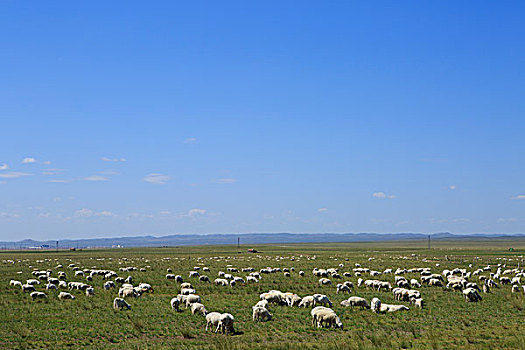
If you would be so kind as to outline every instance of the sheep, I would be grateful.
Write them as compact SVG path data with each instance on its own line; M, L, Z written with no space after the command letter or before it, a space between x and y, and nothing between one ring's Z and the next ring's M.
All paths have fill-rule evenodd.
M259 301L258 301L254 307L258 307L267 308L269 304L267 300L261 300Z
M88 288L85 290L86 296L89 296L87 297L95 295L95 292L93 287L89 287L91 288Z
M519 286L517 285L512 285L511 292L514 293L518 293L520 290Z
M191 295L187 295L184 301L186 306L186 307L190 307L192 303L200 303L201 301L201 300L200 296L193 294L189 294Z
M353 306L351 307L358 306L362 308L360 309L370 309L370 306L366 299L365 299L361 297L353 296L344 301L348 302L344 304L343 303L342 301L341 305L344 306Z
M129 288L121 288L119 291L118 295L123 298L130 297L135 297L135 298L139 296L137 292L133 289Z
M25 292L32 292L36 291L35 287L33 285L29 284L25 284L21 286L22 291Z
M216 331L216 334L219 329L221 329L222 334L227 333L233 334L235 333L234 326L234 318L231 314L227 313L222 313L219 318L219 322Z
M313 296L304 296L298 306L301 307L312 307L315 305L315 301Z
M304 277L305 276L305 272L303 271L299 271L299 276Z
M151 293L149 292L154 293L154 289L153 288L150 284L146 283L141 283L138 285L138 289L141 290L142 293L146 292Z
M467 302L477 302L482 300L482 298L476 290L472 288L468 288L464 290L463 291L463 295L464 295Z
M220 313L216 312L211 312L206 315L206 330L207 332L208 328L210 325L215 328L218 327L221 315Z
M419 299L411 299L411 301L415 306L420 308L422 309L424 305L424 302L422 298L417 298Z
M179 298L175 297L171 299L170 303L173 310L180 311L179 306L180 306L180 302Z
M320 286L327 285L331 285L332 283L330 279L325 278L321 278L319 281Z
M487 284L483 284L482 289L484 294L485 293L490 293L490 288Z
M177 277L173 274L166 274L166 279L174 279Z
M37 291L30 293L30 295L33 301L37 299L43 299L47 298L47 295L45 293L41 292L35 292Z
M22 286L22 282L20 281L14 280L10 280L10 286L20 287Z
M184 295L195 294L196 290L195 289L187 288L183 288L182 290L181 288L180 294Z
M334 327L339 328L343 329L343 325L340 319L337 315L336 313L329 309L327 310L319 310L316 314L315 318L316 316L317 324L318 328L322 328L324 324L329 326L327 327L336 326Z
M323 305L323 306L327 304L331 307L332 306L332 302L330 301L326 295L320 294L315 294L313 295L314 299L314 305L318 305L319 304Z
M351 289L346 285L342 284L337 284L336 289L336 294L343 293L351 293Z
M112 289L110 288L115 288L116 286L114 282L112 281L106 281L104 284L104 289L107 290Z
M282 297L281 294L275 293L264 293L260 295L260 299L262 300L266 300L270 303L274 303L279 305L283 305L286 303L285 302Z
M377 298L373 298L371 302L371 307L373 312L378 313L394 312L406 310L409 310L409 308L403 305L382 304L380 300Z
M115 298L113 304L113 306L115 310L119 310L123 308L131 309L131 306L123 299L119 298Z
M46 286L46 290L56 290L58 289L56 285L51 283L47 283Z
M28 279L26 282L26 284L33 285L39 285L40 283L40 281L33 279Z
M411 287L416 288L420 288L421 286L421 284L415 279L411 279L410 282Z
M228 281L226 279L218 278L214 280L214 282L216 285L227 286L229 285Z
M195 303L191 304L191 312L194 316L196 313L200 313L204 316L206 316L207 312L207 311L203 304L199 303Z
M183 282L182 284L181 282L180 288L183 289L193 289L193 287L191 283L187 282Z
M60 292L58 295L58 299L63 300L68 300L66 299L73 300L75 299L75 296L67 292Z
M253 310L252 317L253 321L269 321L272 319L272 315L269 311L269 310L263 307L255 306L254 305Z
M190 271L189 275L190 279L192 277L198 277L201 275L196 271Z
M205 275L203 275L199 277L199 280L202 282L208 282L209 284L210 280L209 277Z

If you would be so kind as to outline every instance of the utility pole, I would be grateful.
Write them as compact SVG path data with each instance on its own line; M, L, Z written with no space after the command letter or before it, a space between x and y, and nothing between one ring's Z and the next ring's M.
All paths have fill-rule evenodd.
M240 248L240 238L238 235L238 239L237 246L239 250Z
M428 248L430 251L431 247L431 237L432 236L428 235Z
M56 252L58 252L58 243L60 242L56 241Z

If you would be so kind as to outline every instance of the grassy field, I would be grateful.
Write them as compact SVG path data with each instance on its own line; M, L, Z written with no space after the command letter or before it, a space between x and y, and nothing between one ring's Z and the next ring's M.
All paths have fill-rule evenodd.
M74 252L0 251L0 349L66 348L175 349L384 349L394 348L451 349L457 348L478 349L525 349L525 297L523 293L511 293L511 287L505 286L483 295L483 302L467 303L461 293L437 287L423 286L420 290L426 303L425 309L416 309L407 303L394 301L392 293L356 288L352 294L370 299L376 296L386 303L404 303L411 308L407 312L379 315L367 310L344 308L339 303L350 295L336 294L335 284L321 287L312 272L312 268L339 268L339 272L351 271L353 277L341 279L356 283L358 278L352 272L356 262L371 269L430 267L434 273L441 273L443 269L466 268L472 271L490 264L496 269L498 264L506 264L506 268L522 268L525 252L525 241L441 241L432 243L433 249L427 251L425 242L294 244L256 246L257 254L246 254L246 247L216 246L134 249L88 250ZM96 295L89 298L80 291L72 291L76 300L59 301L54 291L45 291L49 299L35 302L18 287L9 286L10 279L23 281L32 278L32 269L50 269L54 278L59 270L66 271L69 281L85 281L84 277L75 277L73 270L67 267L71 262L82 269L113 269L122 277L133 276L135 285L145 281L155 287L155 293L128 300L132 307L130 311L114 311L111 304L118 290L105 291L102 287L104 281L101 276L95 276L93 282L85 282L94 286ZM259 294L272 289L296 293L302 296L318 293L327 294L334 304L333 308L344 322L344 329L317 329L311 325L310 309L270 306L274 319L268 322L252 322L250 309L259 299ZM235 318L236 335L223 335L205 331L205 318L193 315L183 307L178 313L170 309L170 299L179 293L179 284L164 277L168 267L192 283L208 311L230 312ZM259 283L232 287L222 287L187 277L194 266L209 267L211 272L205 272L213 282L219 271L225 271L228 265L239 268L252 267L256 270L266 267L296 268L289 278L281 273L263 275ZM119 267L144 267L147 271L120 272ZM394 274L373 277L393 283ZM419 274L407 274L406 278L420 278ZM307 273L303 278L297 274L301 269ZM244 278L248 273L233 273ZM57 264L62 264L64 268L56 269ZM44 290L43 283L36 290Z

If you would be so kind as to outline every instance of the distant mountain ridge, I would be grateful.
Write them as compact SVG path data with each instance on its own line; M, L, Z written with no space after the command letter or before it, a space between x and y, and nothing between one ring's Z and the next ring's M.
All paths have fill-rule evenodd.
M98 247L102 248L113 247L152 247L194 245L213 245L236 244L239 237L241 244L267 244L300 243L357 242L368 242L406 240L424 240L428 238L429 234L415 233L312 233L307 234L295 233L244 233L242 234L177 234L157 237L149 235L144 236L104 238L58 240L58 248L83 248ZM430 234L432 240L455 239L461 240L468 239L483 239L494 238L509 239L525 237L525 234L454 234L447 232ZM14 242L0 242L0 249L24 249L42 247L56 248L57 240L40 241L28 239Z

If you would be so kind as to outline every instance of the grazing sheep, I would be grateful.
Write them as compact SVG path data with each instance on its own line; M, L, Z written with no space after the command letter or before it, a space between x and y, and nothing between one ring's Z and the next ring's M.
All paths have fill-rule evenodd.
M321 278L319 281L319 283L321 286L326 285L331 285L332 283L330 279L325 278Z
M373 298L371 302L371 309L376 313L396 312L398 311L409 310L409 308L403 305L382 304L380 300L377 298Z
M23 292L32 292L36 291L35 287L33 285L29 284L25 284L21 286Z
M39 285L40 283L40 281L33 279L28 279L26 282L26 284L33 285Z
M319 305L317 304L323 305L323 306L327 304L331 307L332 306L332 302L330 301L326 295L320 294L315 294L313 295L314 301L314 305Z
M317 323L317 327L322 329L323 325L326 325L329 327L335 326L334 327L343 329L343 325L340 319L335 312L334 312L330 309L326 309L324 310L319 310L315 315L315 316Z
M411 287L416 288L420 288L421 286L421 284L415 279L411 279L410 282Z
M108 281L104 283L104 289L107 290L112 289L110 288L115 288L116 286L114 282L112 281Z
M346 285L342 284L337 284L336 289L336 294L342 293L346 293L345 292L350 294L351 293L351 289Z
M203 304L199 303L193 303L191 306L191 312L194 316L196 313L200 313L204 316L206 316L207 312L207 311Z
M114 309L119 310L123 308L131 309L131 306L123 299L119 298L115 298L114 301L113 305Z
M136 290L135 290L131 288L121 288L118 293L119 297L124 298L129 297L133 297L135 298L139 296L139 295Z
M60 292L58 295L58 299L63 300L68 300L66 299L73 300L75 299L75 296L67 292Z
M22 286L22 282L20 281L14 280L10 280L10 284L11 286L20 287Z
M199 277L199 280L202 282L208 282L209 284L210 280L209 277L205 275L203 275Z
M361 309L370 309L370 306L367 300L361 297L353 296L346 300L349 306L354 307L359 306L357 307L361 307ZM347 306L347 305L343 305L342 303L343 306Z
M174 279L177 277L173 274L166 274L166 279Z
M234 318L231 314L227 313L222 313L219 318L219 322L216 331L216 334L219 329L221 329L222 334L226 333L233 334L235 333L234 328Z
M253 321L268 321L272 319L272 315L269 311L269 310L263 307L255 306L254 305L253 310L252 317Z
M299 271L299 276L304 277L305 276L305 272L303 271Z
M190 271L189 275L190 279L192 277L198 277L201 275L196 271Z
M209 326L211 325L214 328L218 328L221 315L220 313L216 312L211 312L206 315L206 331L207 331Z
M269 304L267 300L261 300L259 301L258 301L254 307L258 307L267 308Z
M179 306L180 306L180 302L179 298L175 297L173 298L172 298L170 302L172 309L177 310L175 311L180 311Z
M201 300L200 296L194 294L190 294L190 295L185 296L184 300L186 307L190 307L193 303L200 303L201 301Z
M154 293L154 289L153 288L150 284L146 283L140 283L137 288L143 293L145 292L150 293Z
M483 284L482 289L484 294L485 293L490 293L490 288L487 284Z
M41 292L35 292L37 291L30 293L30 295L33 301L37 299L43 299L47 298L47 295L45 293Z
M56 290L58 289L56 285L51 283L47 283L46 286L46 290Z
M477 302L482 300L482 298L477 291L473 288L468 288L464 290L463 289L463 293L467 302Z
M422 298L417 298L419 299L412 299L411 301L415 306L420 308L422 309L424 305L424 302Z
M184 295L195 294L196 290L194 289L188 288L185 288L181 289L181 290L180 294Z
M91 288L88 288L85 290L86 296L89 296L87 297L95 295L95 292L93 287L89 287Z
M185 283L181 283L180 288L183 289L193 289L193 288L192 284L188 282L183 282Z
M282 294L274 293L264 293L260 295L260 299L262 300L266 300L270 303L274 303L279 305L283 305L286 303L283 299L281 295Z
M228 281L226 279L218 278L214 280L214 282L216 285L227 286L229 285Z
M511 291L512 293L516 293L520 292L520 289L518 285L512 285Z
M183 279L181 275L176 275L175 278L174 278L177 283L183 283Z
M313 307L315 304L315 300L313 296L304 296L298 306L301 307Z

